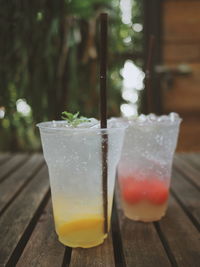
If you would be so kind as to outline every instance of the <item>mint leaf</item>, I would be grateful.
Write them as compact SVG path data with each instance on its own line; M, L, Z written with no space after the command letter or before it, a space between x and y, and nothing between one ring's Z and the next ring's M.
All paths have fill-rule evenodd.
M86 122L90 122L90 119L87 118L82 116L79 117L79 112L77 112L74 114L70 113L66 111L65 111L61 113L63 114L62 115L61 118L67 121L68 124L73 127L77 127L80 124Z
M65 111L63 112L62 113L62 118L66 120L71 121L73 120L73 114Z
M73 115L73 119L74 119L78 118L79 114L79 112L78 112Z

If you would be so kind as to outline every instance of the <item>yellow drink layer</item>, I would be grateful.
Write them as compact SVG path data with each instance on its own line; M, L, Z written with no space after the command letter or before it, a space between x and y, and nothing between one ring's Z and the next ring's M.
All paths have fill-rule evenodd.
M60 196L53 197L53 209L55 225L56 232L59 238L59 241L65 245L71 247L77 247L88 248L102 244L107 236L104 232L104 222L102 198L93 198L92 201L88 199L85 201L83 196L77 197L73 199L68 199L64 197ZM110 222L112 203L113 200L112 197L108 196L108 228L110 228Z
M59 237L60 242L67 246L74 247L78 247L87 248L91 247L96 246L102 243L107 236L107 235L104 234L103 228L104 218L98 215L88 215L86 216L77 218L70 221L64 222L59 221L56 217L55 219L56 229L56 231Z

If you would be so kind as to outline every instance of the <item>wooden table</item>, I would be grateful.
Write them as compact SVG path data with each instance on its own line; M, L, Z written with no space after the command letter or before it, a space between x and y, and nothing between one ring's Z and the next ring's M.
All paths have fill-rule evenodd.
M0 266L16 266L21 267L32 266L51 267L68 266L73 267L86 266L109 266L107 267L117 266L121 267L126 266L151 267L180 266L191 267L200 266L200 237L199 233L200 227L200 153L192 154L179 154L175 156L174 165L172 176L172 188L168 211L166 217L159 222L151 223L140 223L129 220L124 217L117 201L114 204L112 220L112 230L110 235L103 245L89 249L73 249L64 246L58 242L54 229L50 197L50 193L47 169L41 154L6 154L0 154Z

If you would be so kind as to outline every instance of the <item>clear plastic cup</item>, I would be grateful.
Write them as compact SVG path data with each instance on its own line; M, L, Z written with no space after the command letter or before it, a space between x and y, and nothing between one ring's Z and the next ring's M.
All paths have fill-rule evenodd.
M153 114L147 116L143 115L131 120L124 120L128 126L125 133L124 141L121 158L118 168L118 178L122 205L125 215L129 218L138 221L148 222L160 220L165 215L168 204L168 200L172 163L177 141L181 119L176 113L171 113L167 116L162 116L158 117Z
M52 198L55 226L60 242L71 247L79 247L86 248L95 246L101 244L107 236L104 232L104 219L103 200L102 177L102 136L106 134L108 139L108 151L107 155L108 177L108 227L110 227L110 222L112 206L114 185L115 183L116 169L120 156L125 128L110 128L106 129L92 128L73 128L67 127L65 122L60 121L56 122L46 122L38 124L40 131L44 156L48 166Z

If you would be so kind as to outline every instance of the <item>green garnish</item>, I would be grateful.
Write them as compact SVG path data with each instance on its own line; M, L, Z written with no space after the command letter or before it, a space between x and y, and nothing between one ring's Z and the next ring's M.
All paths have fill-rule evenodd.
M80 123L89 122L90 122L90 119L87 118L82 116L79 117L79 112L78 112L74 114L70 113L66 111L65 111L63 112L62 113L62 119L66 120L70 126L75 127L77 127Z

